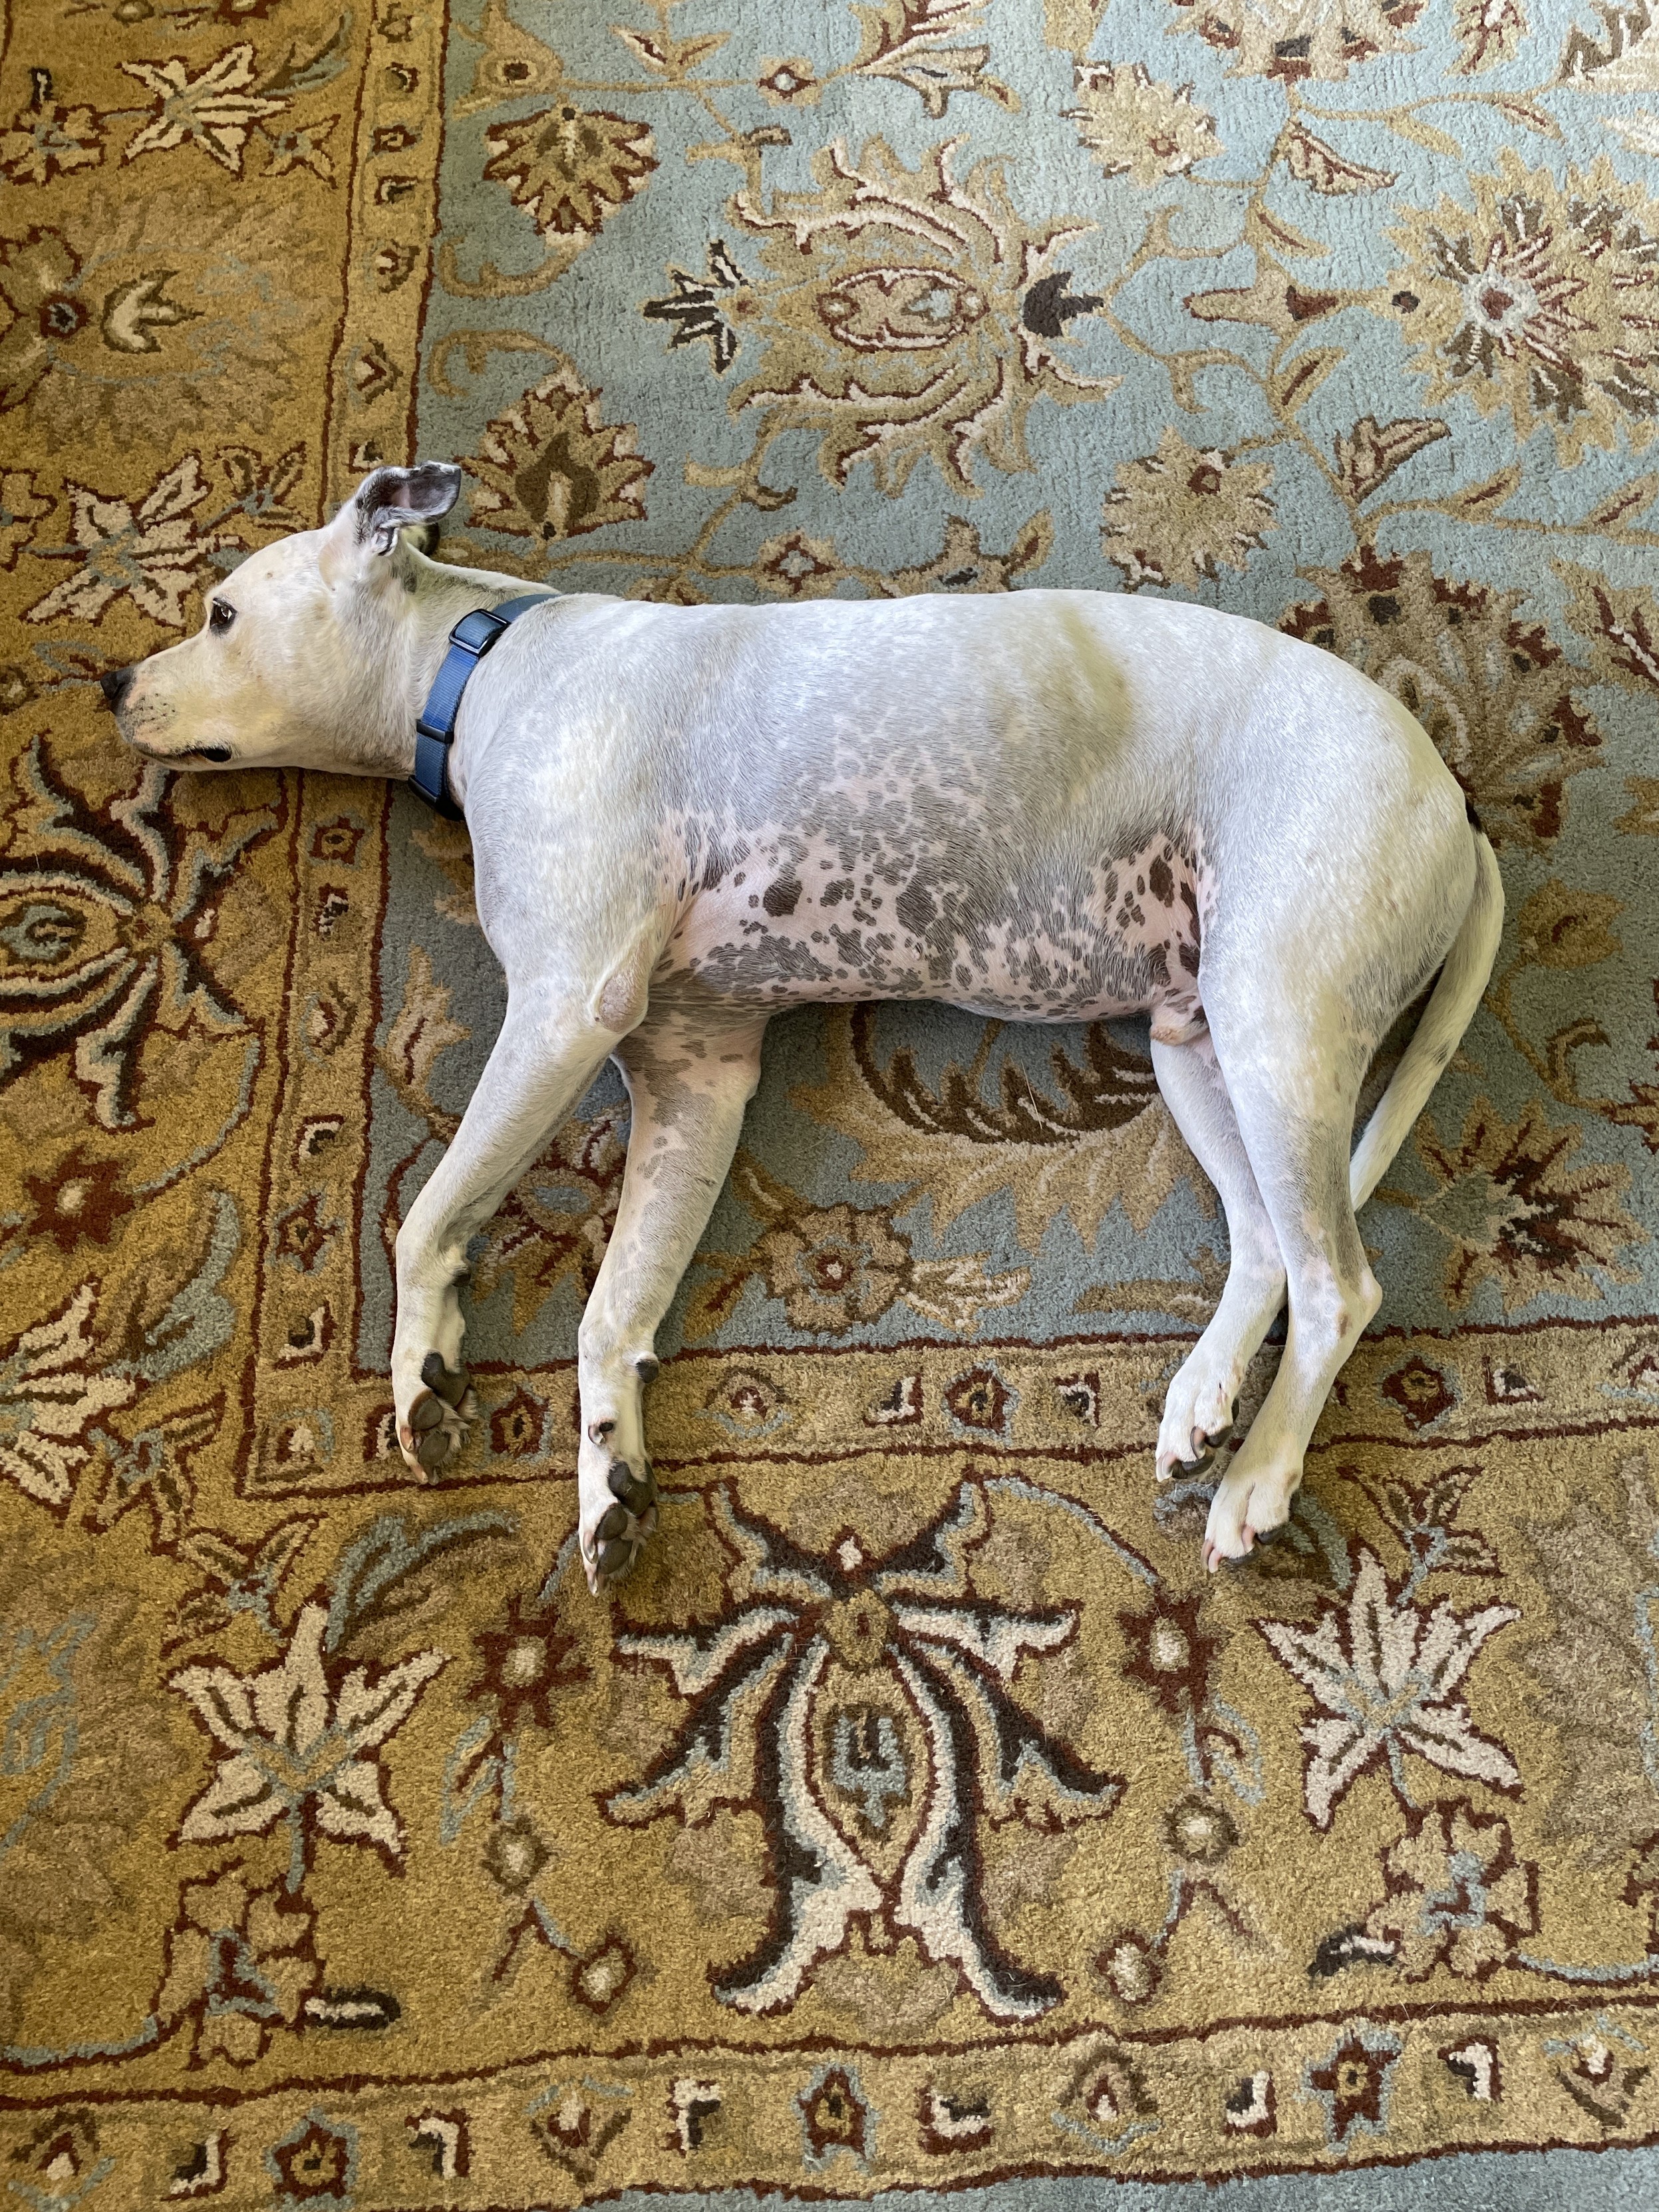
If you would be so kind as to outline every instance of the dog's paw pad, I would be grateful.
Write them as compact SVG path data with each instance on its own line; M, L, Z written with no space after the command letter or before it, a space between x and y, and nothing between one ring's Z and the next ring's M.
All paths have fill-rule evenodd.
M398 1440L406 1462L424 1477L441 1472L459 1456L477 1411L477 1402L464 1371L458 1376L445 1369L436 1353L428 1356L422 1370L429 1383L415 1399ZM444 1387L441 1391L429 1387L434 1370Z
M459 1409L470 1393L470 1378L465 1370L452 1370L446 1366L441 1354L434 1351L427 1355L422 1368L422 1380L427 1389L434 1393L451 1408Z
M607 1474L607 1487L614 1501L603 1513L592 1529L588 1560L589 1583L596 1593L623 1578L634 1568L644 1543L656 1526L658 1495L654 1478L647 1462L639 1474L624 1460L613 1460Z

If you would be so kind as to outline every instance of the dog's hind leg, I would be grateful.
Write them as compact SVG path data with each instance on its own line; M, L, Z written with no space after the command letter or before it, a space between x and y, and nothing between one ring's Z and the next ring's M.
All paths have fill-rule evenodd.
M512 994L501 1030L450 1147L412 1205L396 1237L398 1308L392 1358L392 1381L399 1446L414 1471L436 1474L458 1454L476 1408L459 1358L464 1324L455 1285L465 1270L466 1244L538 1153L550 1132L569 1114L618 1039L585 1012L534 991Z
M592 1590L629 1571L654 1522L656 1491L644 1443L641 1386L656 1372L654 1335L685 1272L730 1169L746 1106L757 1084L764 1018L653 1011L615 1052L631 1095L633 1115L622 1199L605 1259L580 1326L579 1347L581 1434L578 1465L580 1550Z
M1258 1190L1284 1262L1290 1315L1284 1352L1273 1387L1229 1466L1212 1503L1203 1548L1207 1566L1246 1554L1260 1534L1284 1522L1302 1475L1304 1453L1332 1384L1382 1301L1355 1220L1349 1189L1349 1155L1355 1102L1376 1039L1363 1031L1333 992L1293 1011L1287 993L1275 993L1267 1011L1258 1005L1249 1028L1220 1018L1216 995L1206 994L1219 1063Z
M1207 1326L1168 1388L1158 1439L1155 1472L1159 1480L1201 1470L1232 1430L1238 1393L1249 1362L1280 1308L1285 1294L1285 1270L1273 1227L1261 1200L1210 1037L1206 1033L1182 1045L1152 1042L1152 1057L1162 1096L1178 1127L1221 1199L1229 1231L1230 1267L1223 1296Z
M1291 1309L1285 1353L1273 1386L1215 1494L1206 1534L1206 1564L1239 1556L1286 1516L1308 1443L1332 1382L1381 1302L1354 1218L1426 1102L1480 1000L1498 949L1504 909L1501 882L1489 842L1444 810L1439 825L1420 824L1418 849L1389 848L1382 881L1367 885L1356 865L1346 883L1356 918L1386 910L1394 919L1393 946L1349 947L1316 926L1296 951L1273 961L1262 951L1276 942L1271 927L1255 927L1248 958L1205 958L1206 1003L1218 1061L1247 1154L1285 1264ZM1377 1040L1437 960L1441 969L1425 1008L1351 1160L1348 1153L1358 1087Z

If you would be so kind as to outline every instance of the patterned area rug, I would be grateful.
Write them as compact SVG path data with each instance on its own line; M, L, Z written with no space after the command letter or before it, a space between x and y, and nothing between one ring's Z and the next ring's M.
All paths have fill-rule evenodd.
M0 88L0 689L6 710L0 933L0 2177L21 2205L532 2208L665 2192L735 2206L760 2192L995 2207L1226 2203L1188 2185L1271 2175L1250 2205L1650 2204L1659 2131L1659 1220L1657 530L1659 17L1645 0L35 0L11 17ZM213 578L417 449L468 471L448 555L581 588L681 601L1073 586L1186 596L1249 612L1356 661L1413 708L1471 793L1500 852L1510 919L1485 1008L1363 1222L1387 1297L1322 1419L1292 1525L1237 1572L1201 1575L1200 1492L1153 1495L1157 1411L1225 1272L1217 1206L1156 1097L1143 1027L1012 1030L932 1007L781 1019L734 1174L665 1334L648 1419L669 1502L648 1565L604 1605L570 1571L574 1325L615 1206L627 1133L620 1085L601 1083L475 1247L468 1344L486 1414L453 1480L412 1485L388 1439L389 1236L453 1129L502 1008L459 830L366 781L163 775L120 749L93 681L192 626Z

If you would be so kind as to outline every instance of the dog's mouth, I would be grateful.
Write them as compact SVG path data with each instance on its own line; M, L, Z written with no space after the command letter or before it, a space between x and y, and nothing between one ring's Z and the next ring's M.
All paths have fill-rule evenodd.
M205 744L173 750L163 750L136 737L128 740L134 749L148 758L160 764L186 768L198 763L221 765L229 763L233 757L231 749L226 746Z

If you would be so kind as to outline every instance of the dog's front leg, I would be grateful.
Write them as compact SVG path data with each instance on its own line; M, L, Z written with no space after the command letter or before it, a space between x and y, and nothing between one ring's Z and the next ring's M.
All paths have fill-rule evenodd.
M465 1271L467 1243L538 1154L549 1134L571 1111L618 1039L579 1003L535 990L512 994L501 1030L450 1147L415 1201L396 1238L398 1307L392 1358L392 1382L399 1443L406 1462L416 1472L436 1473L458 1454L476 1408L459 1358L464 1324L455 1285Z
M578 1464L580 1550L592 1589L629 1571L655 1521L655 1487L644 1443L641 1387L657 1371L653 1340L729 1171L745 1107L757 1083L764 1019L654 1010L615 1052L631 1096L633 1116L623 1193L609 1247L580 1326L579 1347L581 1435Z

